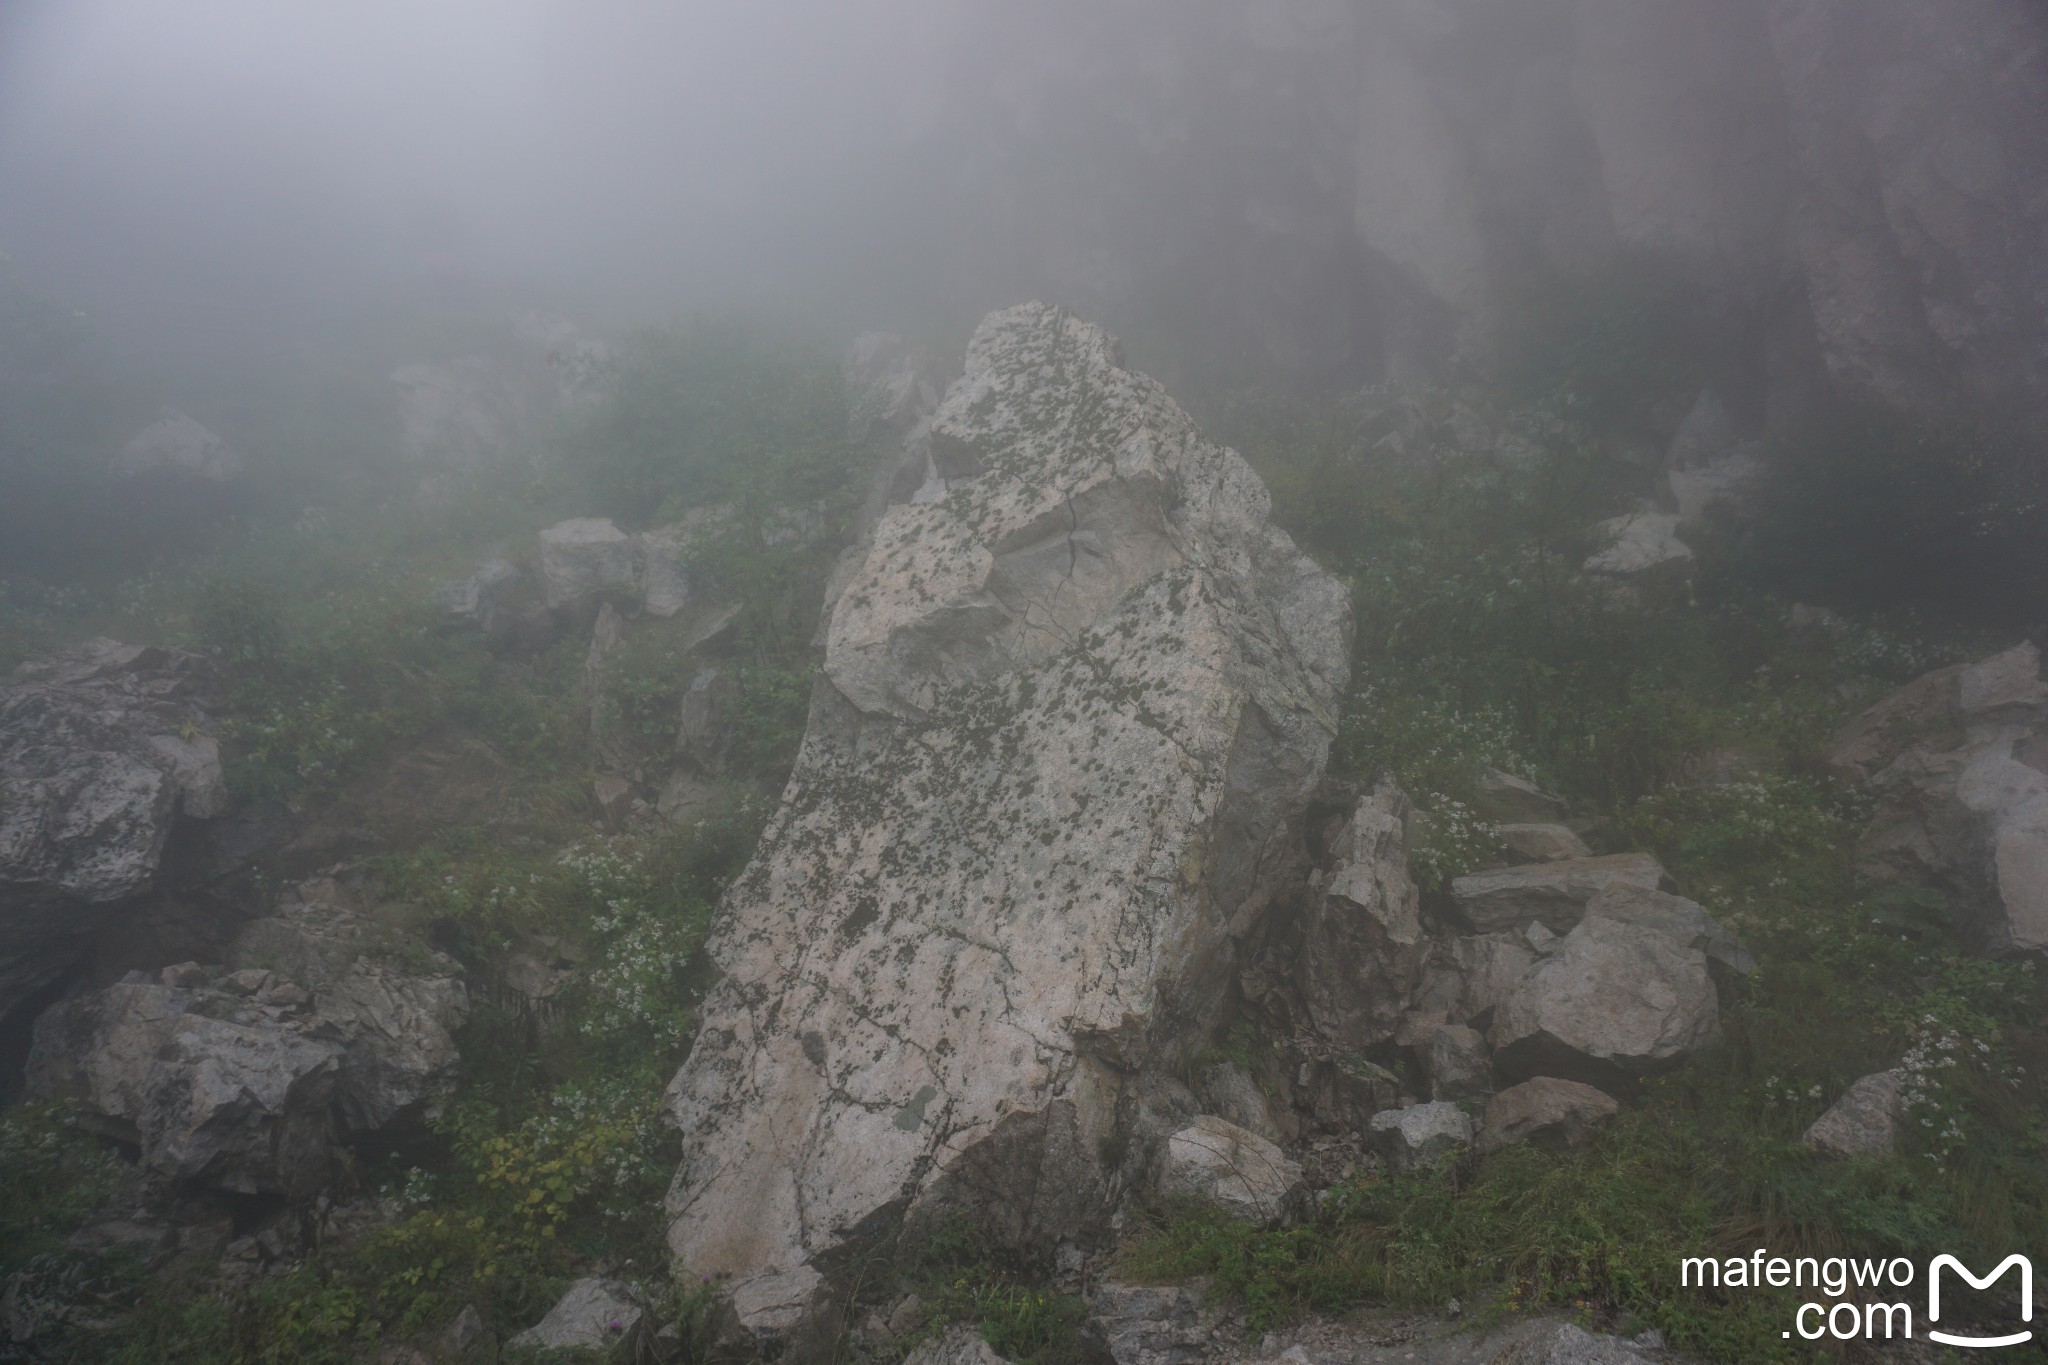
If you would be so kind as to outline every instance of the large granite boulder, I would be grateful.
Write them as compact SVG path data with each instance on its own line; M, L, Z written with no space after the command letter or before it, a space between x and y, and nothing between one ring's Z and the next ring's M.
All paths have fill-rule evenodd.
M1861 850L1872 870L1940 886L1954 893L1961 934L1972 946L1995 952L2048 952L2048 691L2039 678L2039 652L2029 642L1980 662L1933 671L1876 704L1837 735L1828 758L1837 776L1866 784L1879 799Z
M698 1043L667 1097L685 1149L669 1202L673 1254L694 1273L729 1275L741 1323L762 1334L791 1329L813 1305L832 1255L902 1219L972 1216L993 1239L1036 1248L1104 1233L1110 1209L1143 1158L1132 1111L1145 1078L1176 1073L1217 1029L1241 939L1304 868L1300 820L1321 772L1349 668L1350 620L1342 589L1267 523L1268 494L1238 455L1206 442L1157 383L1123 369L1110 336L1051 307L1027 304L984 319L929 434L948 488L934 499L889 507L834 602L808 732L780 809L722 906L711 947L724 978L703 1005Z
M61 975L84 952L93 932L117 921L125 904L152 887L174 824L179 817L210 818L223 813L228 803L218 744L204 729L210 724L204 704L206 670L198 656L172 649L129 646L102 637L46 660L23 665L0 691L0 1016Z
M1588 917L1566 936L1556 952L1539 962L1498 1007L1490 1032L1497 1073L1511 1081L1546 1075L1578 1080L1609 1090L1628 1088L1645 1075L1674 1066L1718 1034L1718 1000L1705 953L1678 934L1612 919Z

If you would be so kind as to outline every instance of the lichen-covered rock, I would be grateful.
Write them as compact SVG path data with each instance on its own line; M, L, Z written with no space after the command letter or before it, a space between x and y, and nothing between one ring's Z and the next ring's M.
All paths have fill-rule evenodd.
M1550 1151L1582 1144L1598 1126L1618 1114L1619 1105L1611 1096L1587 1084L1553 1077L1536 1077L1499 1091L1488 1101L1477 1138L1480 1148L1488 1151L1525 1142Z
M1425 943L1419 915L1420 895L1407 869L1409 802L1391 781L1385 780L1360 799L1333 843L1334 864L1330 871L1313 876L1294 975L1310 1025L1319 1037L1337 1047L1361 1053L1388 1040L1397 1027L1420 972Z
M14 681L0 689L0 1016L57 977L82 951L92 932L115 920L123 903L152 887L174 820L180 813L205 819L223 812L227 798L217 743L204 733L203 666L197 657L178 650L130 646L102 638L15 670Z
M1905 1075L1897 1069L1861 1077L1808 1128L1802 1139L1807 1147L1829 1155L1843 1157L1885 1153L1896 1149L1906 1118Z
M1658 890L1669 876L1652 855L1638 852L1524 865L1472 874L1454 879L1449 890L1459 912L1475 931L1482 933L1519 928L1539 921L1554 933L1564 933L1579 921L1590 898L1614 883Z
M1427 1169L1452 1152L1473 1142L1474 1132L1471 1120L1456 1104L1448 1101L1431 1101L1373 1115L1367 1128L1371 1137L1395 1172L1407 1172Z
M1342 590L1267 523L1268 494L1238 455L1205 442L1157 383L1122 369L1110 337L1056 309L1032 304L988 316L931 428L932 452L952 486L935 500L889 507L833 606L810 726L781 807L722 907L712 949L725 977L704 1004L697 1045L668 1095L685 1153L669 1202L673 1253L694 1272L732 1275L764 1324L793 1322L818 1284L817 1258L902 1218L971 1215L994 1240L1038 1246L1100 1231L1121 1186L1128 1090L1139 1077L1174 1071L1218 1027L1237 944L1300 869L1300 819L1322 770L1348 668L1350 621Z
M1557 951L1537 964L1498 1008L1490 1033L1496 1068L1504 1078L1524 1079L1540 1075L1559 1076L1605 1087L1627 1087L1645 1075L1674 1065L1718 1034L1718 1000L1704 953L1680 935L1615 920L1588 917L1566 937Z
M1285 1216L1302 1180L1302 1168L1270 1141L1213 1115L1203 1115L1168 1139L1160 1182L1162 1194L1198 1198L1236 1217L1263 1224L1275 1223Z

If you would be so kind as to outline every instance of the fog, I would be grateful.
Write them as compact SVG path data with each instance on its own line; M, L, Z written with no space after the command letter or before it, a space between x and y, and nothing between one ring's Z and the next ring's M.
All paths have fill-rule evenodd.
M366 0L279 5L258 0L33 0L0 30L0 242L28 277L130 341L187 346L310 323L408 289L494 287L547 297L579 310L644 316L686 306L798 305L851 228L873 222L884 162L919 131L911 78L947 33L940 0L668 4L645 0Z

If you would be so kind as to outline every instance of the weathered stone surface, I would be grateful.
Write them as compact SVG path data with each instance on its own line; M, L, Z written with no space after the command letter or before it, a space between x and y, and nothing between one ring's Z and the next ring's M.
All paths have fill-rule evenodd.
M1538 921L1553 932L1564 933L1580 920L1587 902L1600 891L1614 884L1657 890L1667 879L1668 874L1653 856L1640 852L1526 865L1476 873L1452 880L1450 891L1458 910L1473 929L1482 933L1519 928Z
M539 585L507 559L488 559L470 578L446 582L435 595L436 604L451 617L474 623L492 643L531 648L546 644L554 636L554 623L543 602Z
M1737 975L1746 975L1756 968L1755 958L1736 936L1708 914L1698 903L1664 892L1616 882L1604 888L1586 903L1586 918L1599 917L1654 929L1705 953L1710 962L1717 963Z
M1525 823L1554 823L1569 817L1569 806L1563 799L1543 790L1530 781L1499 769L1487 768L1480 772L1475 782L1475 806L1483 818L1504 824Z
M1091 1318L1099 1328L1115 1365L1189 1365L1206 1357L1211 1342L1200 1295L1185 1286L1139 1286L1111 1280L1098 1285L1090 1301Z
M995 1239L1039 1246L1099 1229L1116 1191L1120 1094L1136 1077L1172 1069L1213 1032L1235 962L1234 935L1250 931L1299 865L1299 820L1321 771L1348 665L1349 620L1341 589L1266 523L1267 494L1237 455L1206 443L1156 383L1121 369L1110 337L1053 309L1032 304L988 317L932 426L933 451L955 485L936 501L890 507L834 605L809 731L781 808L722 908L712 950L726 976L704 1005L697 1047L669 1091L685 1154L670 1197L672 1250L695 1273L729 1273L763 1305L797 1304L817 1279L812 1260L895 1218L970 1212Z
M506 1344L508 1352L547 1350L595 1350L613 1346L632 1336L647 1312L630 1289L617 1281L593 1277L579 1280L570 1286L540 1323L511 1337Z
M1193 1087L1198 1098L1210 1112L1232 1124L1269 1140L1278 1141L1282 1136L1274 1118L1272 1106L1256 1079L1243 1067L1233 1062L1220 1062L1207 1067L1195 1078Z
M1421 1009L1440 1012L1452 1023L1483 1021L1529 972L1540 955L1527 930L1509 930L1496 933L1465 936L1436 942L1414 1003ZM1528 928L1548 933L1534 921Z
M474 1304L465 1306L434 1338L433 1351L436 1358L445 1361L469 1361L495 1358L495 1334Z
M1527 863L1550 862L1593 857L1592 851L1576 833L1563 825L1543 823L1512 823L1499 826L1500 839L1510 854Z
M160 417L130 440L114 458L109 469L117 478L169 477L219 483L227 482L243 472L244 460L216 434L184 414L167 408Z
M342 1049L298 1032L190 1012L206 997L154 984L117 985L59 1003L38 1018L27 1069L31 1094L74 1099L139 1146L144 1167L154 1173L244 1193L309 1194L326 1175L330 1155L331 1105Z
M1212 1115L1203 1115L1168 1139L1160 1182L1162 1194L1198 1198L1233 1216L1267 1225L1284 1218L1301 1183L1302 1169L1269 1140Z
M1429 1082L1431 1100L1456 1100L1482 1097L1492 1091L1490 1056L1484 1037L1477 1030L1461 1025L1447 1025L1435 1031L1422 1051L1422 1063Z
M541 576L546 604L551 608L567 607L610 593L632 596L638 584L633 541L607 518L570 518L540 532Z
M1874 705L1838 735L1828 759L1837 775L1868 784L1880 801L1861 848L1867 863L1878 872L1938 884L1954 893L1962 934L1972 945L1996 952L2048 951L2048 750L2048 693L2039 680L2039 656L2033 644L2024 644L1980 662L1934 671Z
M1552 1077L1536 1077L1500 1091L1489 1100L1481 1122L1478 1140L1481 1150L1493 1150L1524 1142L1549 1150L1558 1150L1583 1143L1599 1125L1614 1117L1620 1107L1612 1097L1588 1084Z
M1897 1069L1861 1077L1839 1099L1808 1128L1802 1139L1807 1147L1828 1155L1842 1157L1879 1154L1895 1150L1907 1116L1904 1095L1905 1075Z
M713 774L721 772L734 737L729 714L737 696L737 688L727 671L716 668L703 668L694 673L680 703L676 739L676 754L700 773Z
M1609 919L1588 917L1566 937L1557 952L1540 962L1498 1008L1490 1033L1498 1073L1514 1080L1546 1074L1611 1086L1627 1086L1645 1074L1673 1065L1718 1034L1718 1001L1703 952L1670 933Z
M1644 1357L1619 1338L1589 1333L1574 1324L1555 1324L1521 1343L1511 1358L1515 1365L1649 1365Z
M1420 894L1407 869L1407 821L1412 812L1407 799L1388 779L1361 798L1333 843L1334 863L1330 871L1313 875L1294 976L1310 1023L1318 1036L1334 1046L1362 1052L1391 1038L1419 976L1425 944L1419 914Z
M454 1035L467 1016L469 1000L456 963L439 953L431 954L432 973L406 970L374 951L374 937L362 911L343 886L328 878L315 878L289 890L273 914L246 925L231 949L236 961L265 964L308 992L323 1033L343 1046L336 1093L339 1122L345 1132L358 1133L417 1124L437 1115L458 1081L460 1058Z
M1433 1101L1373 1115L1367 1130L1393 1169L1400 1172L1428 1169L1444 1156L1473 1142L1473 1126L1469 1117L1456 1104L1446 1101Z
M0 688L0 1015L57 977L82 952L91 933L119 917L119 903L151 888L176 815L211 817L225 809L226 797L217 743L200 731L209 721L202 703L204 669L199 659L180 650L130 646L103 638L18 668L11 683Z
M1677 538L1678 515L1638 511L1601 523L1599 529L1606 543L1584 562L1586 572L1621 577L1689 571L1694 556L1692 550Z

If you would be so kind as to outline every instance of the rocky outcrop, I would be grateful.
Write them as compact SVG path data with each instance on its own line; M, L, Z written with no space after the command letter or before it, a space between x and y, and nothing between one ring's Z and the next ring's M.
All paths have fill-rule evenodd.
M243 458L220 437L181 412L166 408L161 416L131 439L112 460L109 471L118 479L174 480L224 483L239 476L245 468Z
M75 963L93 933L118 921L125 909L154 883L171 831L179 816L207 819L223 813L228 799L217 742L207 734L206 671L199 657L173 649L130 646L102 638L16 670L12 683L0 689L0 1015L12 1010Z
M2038 650L2029 642L1983 661L1934 671L1874 705L1837 735L1827 761L1838 777L1865 784L1877 796L1877 810L1862 843L1863 858L1874 872L1938 885L1954 893L1960 935L1970 946L1996 952L2048 952L2048 690L2040 683Z
M685 1153L670 1199L672 1250L693 1272L731 1275L735 1310L757 1332L787 1330L814 1302L832 1254L895 1221L968 1213L995 1240L1031 1246L1098 1234L1124 1185L1143 1078L1179 1068L1217 1025L1237 947L1301 868L1299 821L1320 775L1349 665L1349 620L1341 589L1266 522L1267 493L1238 456L1204 441L1157 383L1123 369L1109 336L1052 308L1030 304L985 319L929 433L949 486L941 497L889 508L832 606L823 671L798 765L754 860L726 896L712 946L725 978L703 1005L698 1043L668 1095Z

